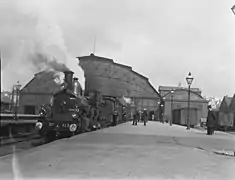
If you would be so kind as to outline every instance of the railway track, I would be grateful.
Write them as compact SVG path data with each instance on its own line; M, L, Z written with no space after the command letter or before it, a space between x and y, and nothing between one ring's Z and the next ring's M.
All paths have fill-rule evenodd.
M34 132L35 133L19 134L15 135L11 135L7 137L0 137L0 158L14 153L17 152L29 149L46 144L56 140L60 139L62 138L56 138L53 140L49 141L41 137L37 134ZM101 127L103 128L107 128L111 126L111 124L109 123L105 123L105 127ZM83 134L84 133L80 133L76 135ZM15 149L14 151L12 150Z
M14 136L6 137L1 137L0 139L1 143L0 146L4 146L14 144L21 142L28 141L34 139L38 139L40 138L37 134L33 133L28 133L26 134L19 134Z
M39 146L45 144L45 143L41 137L34 133L29 133L31 134L19 134L14 136L8 137L0 137L0 158L10 154L28 149L35 148L33 147ZM14 151L12 150L15 149Z

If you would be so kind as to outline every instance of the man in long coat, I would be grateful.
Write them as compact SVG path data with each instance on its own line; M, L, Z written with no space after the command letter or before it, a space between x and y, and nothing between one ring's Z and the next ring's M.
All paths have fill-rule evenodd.
M146 125L148 118L148 114L146 109L144 109L143 114L144 127L145 125L146 127Z
M114 109L113 112L112 116L113 114L113 126L116 126L117 124L118 118L118 114L117 109Z
M207 127L207 135L212 135L214 132L214 130L216 122L216 117L213 111L212 110L211 105L209 105L208 108L208 113L206 125Z
M138 120L137 121L138 111L135 111L133 115L133 124L131 125L137 125L137 122Z

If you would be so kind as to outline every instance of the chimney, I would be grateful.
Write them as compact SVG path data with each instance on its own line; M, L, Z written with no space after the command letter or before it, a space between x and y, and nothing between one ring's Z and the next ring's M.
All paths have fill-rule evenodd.
M73 76L74 72L70 71L64 71L64 75L65 75L64 81L66 82L68 86L67 86L69 90L73 91L71 90L73 90L73 86L72 82L73 80Z

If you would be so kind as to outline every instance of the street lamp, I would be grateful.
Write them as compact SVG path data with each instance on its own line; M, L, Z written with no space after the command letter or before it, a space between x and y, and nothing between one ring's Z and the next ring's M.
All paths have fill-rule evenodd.
M15 109L14 108L15 112L14 110L15 118L16 120L17 118L17 114L19 103L19 92L21 87L21 83L20 85L19 81L17 81L17 85L16 83L13 88L14 96L13 95L14 99L14 103Z
M164 110L164 106L165 102L164 104L165 100L165 97L162 97L160 100L160 104L159 102L160 108L159 114L160 122L163 123L165 122L163 122Z
M186 78L186 79L188 86L188 106L187 121L187 130L191 129L190 128L190 89L192 82L194 78L192 76L190 71L188 75Z
M158 114L157 118L160 122L160 103L161 105L160 100L158 103L157 101L158 107Z
M173 105L173 97L174 91L172 90L170 91L171 97L171 116L169 124L170 122L170 126L172 126L173 116L173 107L172 109Z

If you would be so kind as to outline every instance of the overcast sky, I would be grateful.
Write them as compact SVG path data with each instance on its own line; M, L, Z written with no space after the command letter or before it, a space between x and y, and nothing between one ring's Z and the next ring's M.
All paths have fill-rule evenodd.
M230 8L235 4L235 0L111 0L0 0L0 45L2 53L2 89L9 89L18 80L23 84L29 81L37 70L36 64L32 62L32 55L37 52L55 56L59 62L65 63L70 68L76 67L76 57L90 54L93 50L94 40L96 36L95 55L111 58L116 62L131 66L136 71L147 77L153 86L158 89L158 85L177 86L180 81L186 87L185 78L190 70L195 78L191 87L201 88L205 96L222 96L227 95L232 96L235 92L235 17ZM77 74L82 76L82 72L78 70Z

